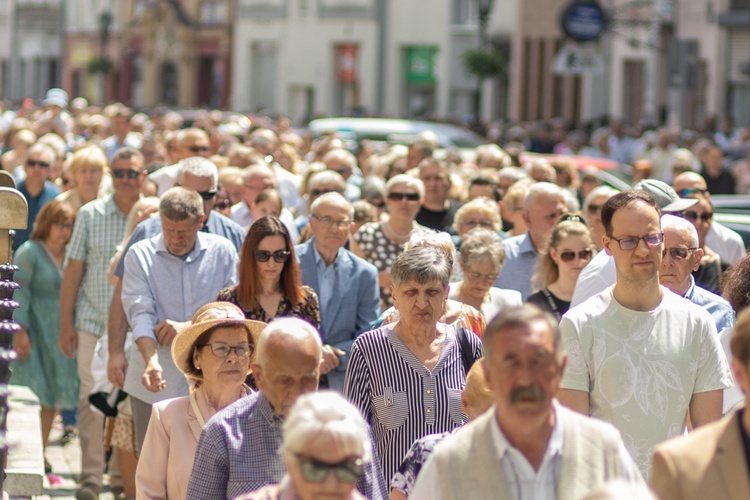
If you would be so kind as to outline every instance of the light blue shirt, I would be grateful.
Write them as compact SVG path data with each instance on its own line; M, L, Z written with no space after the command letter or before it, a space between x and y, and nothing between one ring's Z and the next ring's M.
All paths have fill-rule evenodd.
M122 297L123 305L135 339L146 337L156 340L154 327L166 319L177 321L189 321L196 310L207 303L213 301L221 290L237 283L238 254L230 241L220 236L199 232L193 250L183 257L174 256L168 252L161 234L134 244L126 254Z
M707 310L716 324L717 331L721 332L726 329L733 327L735 318L734 311L729 303L725 299L718 295L696 285L693 276L690 275L691 285L684 297L699 306Z
M325 262L313 244L313 246L319 288L317 291L321 311L327 311L330 300L333 294L333 290L336 278L336 266L338 262L338 257L341 251L340 247L337 253L336 258L330 266L326 266Z
M532 292L532 285L531 281L534 274L538 258L538 254L532 243L528 231L526 234L513 237L507 239L502 242L505 252L506 258L500 274L494 284L495 287L520 291L524 301Z

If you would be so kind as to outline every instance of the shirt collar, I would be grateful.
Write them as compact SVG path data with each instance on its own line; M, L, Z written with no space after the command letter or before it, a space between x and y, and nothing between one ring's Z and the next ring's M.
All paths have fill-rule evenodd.
M315 245L313 240L310 244L312 245L314 252L314 258L316 263L316 267L320 268L322 264L322 268L325 269L327 266L324 260L318 251ZM340 254L342 249L340 247L337 252L336 257L333 262L334 267L338 261L338 258Z
M552 401L552 405L555 412L555 424L549 439L545 455L545 461L562 453L563 441L563 423L560 417L562 413L558 411L558 405L556 401ZM499 460L502 460L508 453L512 447L500 428L495 414L492 414L491 435L497 454Z
M519 253L530 253L537 254L537 251L534 246L531 239L529 231L524 236L524 237L520 244L519 249Z
M688 300L692 300L695 290L695 282L694 278L691 274L690 277L690 285L687 291L684 296L684 298Z
M259 408L261 413L268 423L272 426L280 426L284 423L284 418L276 413L268 400L265 396L264 392L261 390L259 393Z

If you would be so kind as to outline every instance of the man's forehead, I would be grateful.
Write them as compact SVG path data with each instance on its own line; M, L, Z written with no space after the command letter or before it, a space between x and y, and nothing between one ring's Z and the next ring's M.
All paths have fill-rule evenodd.
M432 281L431 282L421 283L414 281L403 281L398 288L400 290L420 290L441 289L442 287L440 283Z
M536 320L529 323L511 326L495 335L497 345L502 345L505 349L537 348L541 348L548 351L554 350L554 334L547 324L541 320Z
M139 170L141 170L141 163L137 156L134 156L130 158L115 158L112 163L112 167L115 168Z

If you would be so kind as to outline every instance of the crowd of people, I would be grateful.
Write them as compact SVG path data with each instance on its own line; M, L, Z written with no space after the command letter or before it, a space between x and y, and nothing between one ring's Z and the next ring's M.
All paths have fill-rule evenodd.
M713 219L713 194L746 192L750 183L750 128L688 135L663 128L634 135L616 120L590 136L559 121L490 129L487 143L470 152L440 150L436 136L426 132L407 145L348 144L334 134L314 138L291 127L288 118L240 117L206 111L187 125L179 113L160 109L139 114L119 102L100 108L53 88L39 109L29 106L2 115L6 150L0 161L29 203L29 229L14 232L14 262L19 266L18 361L10 383L27 385L40 397L43 444L66 444L78 430L82 464L76 499L98 499L108 469L110 490L119 498L375 499L504 498L750 498L750 418L743 395L750 385L750 262L742 237ZM634 180L623 192L604 184L600 170L585 160L611 159ZM58 412L68 438L47 443ZM47 464L47 478L52 487L62 481Z

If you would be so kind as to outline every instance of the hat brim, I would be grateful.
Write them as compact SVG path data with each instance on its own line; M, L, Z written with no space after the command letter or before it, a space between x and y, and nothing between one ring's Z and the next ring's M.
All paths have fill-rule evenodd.
M220 326L232 327L233 326L241 326L248 329L253 339L253 344L256 348L260 334L267 324L260 321L222 318L222 319L211 320L193 324L185 328L178 333L173 340L171 350L172 358L177 368L184 374L196 379L201 380L202 376L190 372L192 363L190 359L192 354L195 343L200 336L207 331L215 327Z
M691 207L696 204L700 200L696 199L692 199L680 198L661 208L661 212L681 212Z

